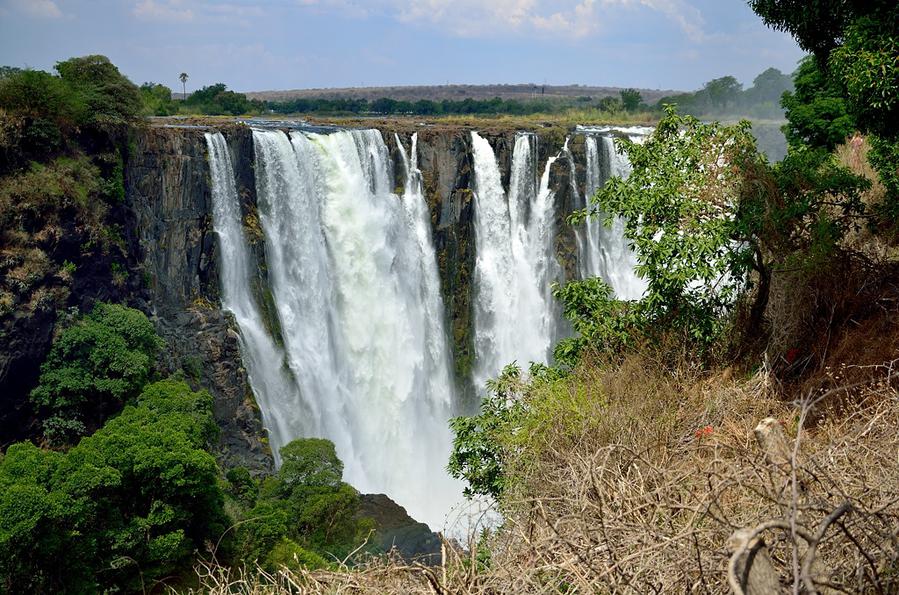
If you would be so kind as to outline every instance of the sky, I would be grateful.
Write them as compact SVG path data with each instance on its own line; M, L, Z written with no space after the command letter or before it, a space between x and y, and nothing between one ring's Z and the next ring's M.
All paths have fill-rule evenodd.
M59 60L87 54L106 54L134 83L160 82L178 91L180 72L189 73L188 90L222 81L236 91L365 86L526 83L567 84L691 90L714 78L731 74L748 86L756 75L770 66L791 73L803 54L790 36L767 29L742 0L228 0L0 0L0 64L48 70Z

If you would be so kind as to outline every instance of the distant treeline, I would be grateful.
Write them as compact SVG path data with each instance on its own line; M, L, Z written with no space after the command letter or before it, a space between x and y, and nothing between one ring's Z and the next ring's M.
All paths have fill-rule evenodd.
M727 76L708 81L699 91L664 97L659 100L657 105L676 104L680 112L698 116L709 115L721 116L729 114L747 116L758 118L782 118L784 113L780 103L784 93L793 90L793 76L785 74L775 68L769 68L755 78L752 86L744 90L742 85L734 76Z
M383 98L372 101L352 98L304 98L268 103L269 109L277 113L336 113L390 115L418 115L423 116L461 114L494 114L527 115L539 113L554 113L568 110L574 107L595 107L605 111L616 111L622 109L621 101L615 97L605 97L595 101L591 97L577 98L572 101L560 101L542 100L522 101L497 98L482 100L468 98L461 100L419 100L414 102Z
M195 91L182 100L174 100L171 88L161 84L149 82L139 86L140 110L143 115L168 116L182 114L223 115L262 114L266 113L376 116L505 115L562 114L575 110L596 111L612 114L624 112L641 112L660 113L665 104L677 104L680 112L700 116L719 117L727 115L780 119L784 115L780 103L783 93L793 89L792 76L770 67L755 78L752 86L744 90L742 84L732 76L721 77L708 82L698 91L664 97L654 104L646 104L638 90L622 89L617 96L586 96L561 98L507 99L496 97L491 99L429 100L406 101L385 97L379 99L314 97L275 101L261 101L230 90L224 83L209 85ZM47 73L0 66L0 80L15 75L40 78L39 84L53 84L55 77Z

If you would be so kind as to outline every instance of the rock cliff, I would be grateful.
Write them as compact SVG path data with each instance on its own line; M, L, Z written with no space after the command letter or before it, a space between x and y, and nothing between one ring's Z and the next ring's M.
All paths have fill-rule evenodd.
M134 130L125 161L125 202L118 216L125 230L128 258L136 283L116 291L85 291L76 305L86 306L93 299L116 299L139 307L149 315L167 344L160 366L163 375L182 371L191 383L208 389L215 398L215 414L222 431L217 454L224 467L245 466L258 473L271 469L272 461L262 423L240 356L236 323L220 306L217 244L212 222L210 175L206 155L205 126L159 126ZM449 332L453 342L457 378L466 389L472 360L472 283L475 258L472 189L474 184L470 130L462 127L417 127L402 122L379 127L400 167L394 133L409 150L412 132L418 132L418 155L430 211ZM3 441L28 435L11 429L28 424L27 394L37 379L37 366L48 350L56 317L52 313L9 322L6 347L0 354L0 387L4 396ZM242 203L245 226L254 252L257 275L256 293L276 336L280 333L267 288L264 248L256 210L253 139L248 125L228 123L215 126L227 137ZM583 139L572 135L570 147L575 163L563 156L552 166L550 179L557 206L556 254L568 278L573 277L577 265L574 232L564 219L580 202L583 191ZM505 186L508 182L516 130L493 129L480 132L494 146ZM555 127L537 131L540 163L561 152L567 133ZM8 361L32 362L24 374L12 374L17 368ZM474 409L473 387L467 385L467 410ZM403 184L402 174L396 173L397 184Z

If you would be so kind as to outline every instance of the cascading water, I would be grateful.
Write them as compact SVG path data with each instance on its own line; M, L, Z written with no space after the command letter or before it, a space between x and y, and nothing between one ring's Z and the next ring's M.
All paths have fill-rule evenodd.
M646 282L635 274L636 257L624 235L624 222L619 218L614 218L610 227L603 225L604 216L589 217L578 234L579 256L579 267L582 278L599 277L609 284L618 298L628 300L639 299L646 290ZM625 178L631 173L631 166L626 155L618 152L614 143L614 137L608 134L587 133L585 141L586 169L585 202L613 176ZM645 136L642 132L628 135L633 142L641 142Z
M474 385L481 391L488 379L495 377L505 365L515 361L524 367L531 361L545 363L549 361L552 344L557 337L559 316L551 296L550 284L560 276L560 269L553 253L554 229L554 198L549 186L549 171L558 156L550 158L541 177L537 178L537 138L530 134L518 134L514 146L508 197L502 186L500 171L493 149L486 139L472 131L473 162L475 175L474 196L475 211L474 222L476 247L474 329L476 360L473 372Z
M267 330L262 313L251 291L251 258L243 228L243 220L229 151L224 137L219 133L205 133L208 151L212 185L213 221L221 254L221 284L223 309L232 313L239 327L241 354L273 446L283 445L296 430L292 423L298 415L279 416L274 413L285 404L299 405L299 391L290 372L284 366L285 354L276 344Z
M286 421L287 430L272 449L295 437L315 435L331 438L345 464L346 480L362 492L386 492L416 517L438 528L461 495L461 486L444 472L452 443L447 421L453 413L454 398L448 345L443 326L443 308L427 210L415 157L403 157L408 178L402 198L393 193L388 150L378 130L321 133L254 130L258 206L264 234L271 291L289 366L303 399L266 398L267 418Z

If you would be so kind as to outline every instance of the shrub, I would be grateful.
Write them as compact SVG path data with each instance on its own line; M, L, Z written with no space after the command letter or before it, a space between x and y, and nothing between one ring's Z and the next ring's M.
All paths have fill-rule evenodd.
M149 378L159 350L163 344L153 326L143 313L133 309L111 304L98 303L90 314L81 318L62 332L53 345L46 361L42 364L39 384L31 393L32 402L37 406L46 420L44 428L48 439L53 443L62 444L86 432L91 427L98 427L101 421L120 408L127 400L136 396Z
M261 484L255 506L245 513L238 540L241 557L246 560L265 560L279 541L286 538L306 549L340 558L351 552L365 537L371 526L370 521L357 518L359 507L359 493L342 480L343 465L336 455L333 443L320 439L300 439L285 445L280 451L283 463L276 476L267 478ZM235 480L240 481L240 473L234 473Z
M328 563L323 557L316 553L301 547L289 539L283 538L274 546L266 559L266 565L270 570L275 571L284 568L296 572L302 569L314 570L328 567Z
M139 118L143 108L142 98L139 89L112 64L104 55L90 55L58 62L55 67L62 80L68 83L82 96L89 113L89 121L93 123L118 123L131 121Z
M183 566L204 541L217 539L225 529L222 494L217 482L218 470L214 459L205 449L217 430L211 413L212 399L208 393L191 391L185 384L169 380L148 386L134 406L130 406L95 433L64 454L40 450L30 444L13 445L0 462L0 584L6 591L57 592L96 592L106 590L141 590L147 581L167 575Z

